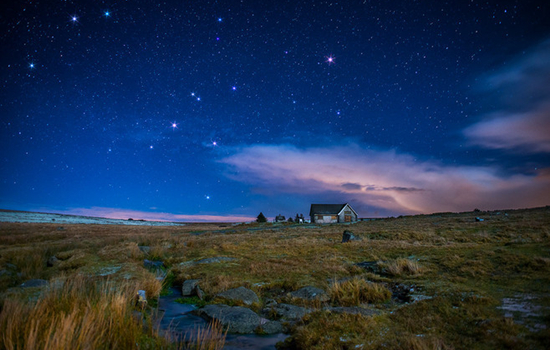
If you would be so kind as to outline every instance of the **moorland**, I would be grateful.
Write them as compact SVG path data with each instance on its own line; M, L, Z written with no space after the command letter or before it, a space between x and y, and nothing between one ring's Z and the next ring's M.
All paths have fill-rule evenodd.
M196 280L201 289L198 295L180 298L182 303L192 303L200 308L223 303L232 308L247 307L263 320L253 331L266 334L266 321L290 336L276 347L286 349L547 349L550 339L550 207L532 209L405 216L356 223L323 225L282 223L218 224L192 224L168 226L137 226L45 223L0 223L0 349L214 349L223 347L227 326L217 321L194 337L180 339L158 327L158 299L192 280ZM243 286L259 298L251 304L220 298L223 293ZM296 293L305 287L322 291L306 297ZM344 230L351 231L357 239L342 244ZM288 309L301 310L298 316L278 312L283 304ZM148 303L137 302L138 290L144 290Z

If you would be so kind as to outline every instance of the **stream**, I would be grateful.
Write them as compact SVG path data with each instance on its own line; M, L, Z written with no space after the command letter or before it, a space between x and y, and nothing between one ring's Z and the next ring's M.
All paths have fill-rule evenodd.
M161 330L165 332L169 332L175 335L183 335L188 334L187 339L192 339L198 328L207 326L207 322L200 317L189 313L198 308L194 305L177 303L175 300L181 297L180 291L176 288L172 288L172 293L167 296L161 296L159 299L158 308L162 315L159 324ZM224 349L228 350L247 349L272 350L276 349L275 344L286 339L288 335L280 333L272 335L240 334L227 334Z

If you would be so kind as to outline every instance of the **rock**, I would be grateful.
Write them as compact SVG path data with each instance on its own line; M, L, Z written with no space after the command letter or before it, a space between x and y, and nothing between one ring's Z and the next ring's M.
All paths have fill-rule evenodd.
M144 308L145 307L147 303L146 294L145 290L138 290L137 295L137 304L142 308Z
M146 259L144 261L144 267L150 269L155 270L159 270L163 268L164 266L163 262L161 261L153 261Z
M193 279L189 280L185 280L183 283L182 288L182 296L187 297L193 296L196 295L196 287L197 287L200 280L198 279Z
M58 257L52 256L47 260L47 265L48 267L52 267L59 263L59 259L56 258Z
M290 304L285 304L281 303L283 304L278 304L274 306L269 310L265 310L273 314L277 317L286 320L298 320L304 317L309 311L309 310L303 307L298 306Z
M367 317L377 315L381 313L379 310L371 309L367 309L359 307L327 307L323 309L331 312L339 314L345 313L350 314L359 314Z
M149 254L151 250L150 246L138 246L138 247L143 253L148 254Z
M212 304L193 311L194 314L200 316L208 321L217 320L221 323L223 327L227 329L229 333L238 333L242 334L253 333L256 328L260 325L261 319L258 315L248 308L235 306L233 307L221 304Z
M207 264L223 262L238 260L236 258L226 257L211 257L213 258L208 258L196 261L189 261L183 262L178 265L183 266L191 266L199 264Z
M343 233L342 239L342 243L345 243L351 241L357 241L361 240L361 238L354 235L353 232L349 231L350 230L345 230Z
M277 321L267 321L256 329L256 333L265 334L273 334L282 333L284 332L284 328L281 322Z
M265 299L265 307L272 307L276 305L277 305L277 301L273 299Z
M26 281L20 285L21 288L25 288L40 287L48 285L48 281L41 279L32 279L27 281Z
M377 261L366 261L362 262L359 262L354 265L362 268L369 272L380 274L381 272L381 270L379 266Z
M246 305L251 305L254 303L259 303L259 299L255 292L242 286L237 288L228 290L215 296L218 298L226 300L231 302L242 303Z
M475 220L477 222L482 222L485 220L479 217L476 217Z
M198 285L197 285L194 290L195 293L197 297L201 300L205 299L204 298L204 293Z
M318 288L311 286L306 286L294 292L290 293L291 297L309 301L314 300L318 300L323 302L329 300L329 298L325 291L319 288Z

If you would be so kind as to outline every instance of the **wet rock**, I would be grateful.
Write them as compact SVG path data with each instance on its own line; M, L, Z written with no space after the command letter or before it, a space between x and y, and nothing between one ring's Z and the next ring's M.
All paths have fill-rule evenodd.
M242 303L246 305L251 305L254 303L259 303L259 299L255 292L242 286L237 288L228 290L218 294L216 297L221 299L226 300L231 302Z
M195 293L197 297L201 300L205 299L204 298L204 293L198 285L197 285L194 290Z
M58 260L56 256L51 256L47 261L47 265L48 267L52 267L58 264L59 262L59 258Z
M323 309L331 312L339 314L345 313L350 314L359 314L367 317L377 315L381 313L379 310L371 309L367 309L359 307L327 307Z
M265 334L272 334L283 333L285 329L284 328L281 322L277 321L267 321L256 329L256 333Z
M324 290L311 286L306 286L294 292L290 293L291 297L300 299L308 301L317 300L322 301L328 301L329 297Z
M279 318L285 320L298 320L304 317L310 311L303 307L298 306L290 304L281 303L271 307L268 311L268 309L264 310Z
M192 279L190 280L185 280L183 283L181 293L182 291L182 296L186 297L190 297L196 295L196 287L197 287L200 280L198 279Z
M40 287L48 285L48 281L41 279L32 279L27 281L26 281L20 285L21 288L25 288Z
M208 305L203 308L193 311L193 313L207 320L208 321L217 320L221 323L223 327L227 329L229 333L238 333L242 334L253 333L260 324L262 319L258 315L248 308L235 306L233 307L221 304L211 304L213 305Z
M342 243L344 243L352 241L359 241L362 239L359 237L354 235L353 232L349 231L350 230L345 230L343 233L342 239Z

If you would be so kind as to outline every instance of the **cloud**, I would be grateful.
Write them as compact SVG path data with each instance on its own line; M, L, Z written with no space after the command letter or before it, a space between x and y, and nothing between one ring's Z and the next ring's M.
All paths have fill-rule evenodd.
M99 217L115 219L125 219L132 218L137 220L141 219L145 220L154 221L185 222L247 222L256 220L256 218L247 216L237 215L228 215L224 216L203 214L191 215L174 214L161 212L153 212L141 211L117 208L95 207L89 208L72 208L64 210L56 210L55 213L73 215Z
M505 149L525 153L550 153L550 40L546 40L512 64L492 75L482 79L484 87L491 92L497 93L504 102L504 107L500 110L489 114L482 117L481 121L465 129L464 134L471 144L491 149Z
M315 194L323 194L323 198L354 203L359 206L379 209L397 214L425 213L443 211L463 211L478 208L488 209L533 207L547 205L550 197L550 171L542 170L536 175L519 175L508 176L500 175L497 169L488 167L448 166L432 162L420 161L410 155L390 151L365 149L355 145L302 149L289 145L256 145L235 149L234 154L221 160L229 169L227 176L233 179L266 189L265 194L290 193L311 197Z
M539 106L535 109L523 113L503 112L494 113L480 122L469 127L464 130L465 136L470 139L470 143L492 149L510 149L528 153L550 153L550 103Z

